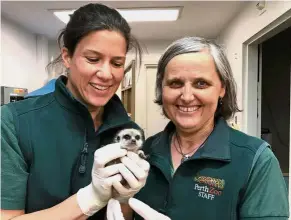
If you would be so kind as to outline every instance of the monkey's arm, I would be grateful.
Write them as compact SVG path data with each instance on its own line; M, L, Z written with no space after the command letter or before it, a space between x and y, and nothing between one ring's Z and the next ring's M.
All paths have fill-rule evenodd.
M120 214L120 210L116 209L116 205L115 207L111 201L110 203L111 199L108 204L106 213L107 212L104 218L104 220L108 220L119 219L121 218ZM130 206L126 203L119 203L118 201L118 206L120 205L122 216L124 220L134 220L134 215L133 211ZM107 215L109 215L109 218L107 218ZM116 215L117 213L117 217Z
M129 205L124 203L121 203L121 209L125 220L133 220L133 211Z

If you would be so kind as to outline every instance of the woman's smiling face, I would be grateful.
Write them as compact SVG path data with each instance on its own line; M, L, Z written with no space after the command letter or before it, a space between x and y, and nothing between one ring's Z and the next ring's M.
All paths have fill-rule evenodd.
M127 45L125 39L119 32L106 30L102 30L93 32L81 39L71 57L65 47L62 51L62 54L65 66L69 69L69 71L67 87L77 99L84 103L90 109L101 107L107 103L117 90L121 82L124 75L124 68Z
M162 84L163 85L162 94L163 109L171 121L176 125L177 129L187 132L196 131L202 129L210 123L214 122L214 117L217 107L219 97L223 97L225 93L225 88L223 87L218 75L213 58L207 51L202 51L200 52L183 54L176 56L170 60L165 69L165 72Z

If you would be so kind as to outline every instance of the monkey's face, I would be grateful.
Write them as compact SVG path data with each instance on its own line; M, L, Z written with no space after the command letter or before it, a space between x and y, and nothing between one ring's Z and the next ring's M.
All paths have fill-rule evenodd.
M117 134L116 141L120 143L122 148L126 148L128 150L132 151L136 151L141 148L143 143L141 131L134 129L124 129Z

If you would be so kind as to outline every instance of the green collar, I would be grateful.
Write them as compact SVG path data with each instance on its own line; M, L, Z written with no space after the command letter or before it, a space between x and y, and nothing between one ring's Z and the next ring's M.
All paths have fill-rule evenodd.
M67 80L67 76L61 76L57 79L56 84L55 92L54 90L54 95L59 104L63 107L69 111L83 116L88 119L90 118L93 123L89 112L85 104L76 99L66 87ZM116 127L125 124L129 123L131 121L118 96L114 95L105 106L104 108L103 123L98 132L99 133L110 128Z
M197 151L189 160L204 159L208 159L229 162L231 161L230 149L229 138L229 128L226 122L223 118L217 119L217 121L214 129L206 141L204 146ZM158 156L159 158L166 157L170 156L170 138L175 130L175 125L170 121L164 130L158 138L154 140L152 144L151 149L152 154Z
M66 85L68 79L66 78L68 77L61 75L57 80L55 84L55 88L54 95L59 104L66 109L77 114L87 113L88 111L85 105L81 102L77 100L67 88Z

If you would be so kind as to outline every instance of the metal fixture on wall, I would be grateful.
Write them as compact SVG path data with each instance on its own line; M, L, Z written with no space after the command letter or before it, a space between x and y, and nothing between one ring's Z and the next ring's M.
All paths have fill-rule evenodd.
M259 10L261 10L265 8L265 1L263 0L259 1L258 2L256 5L256 8Z
M26 88L19 88L13 87L1 86L1 106L5 104L7 104L11 102L15 102L21 100L23 100L25 95L29 92L28 91Z

